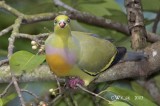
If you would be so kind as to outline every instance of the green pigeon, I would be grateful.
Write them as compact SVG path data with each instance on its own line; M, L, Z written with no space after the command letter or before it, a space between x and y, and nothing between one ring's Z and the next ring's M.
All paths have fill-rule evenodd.
M71 21L69 17L65 15L58 15L54 20L54 32L49 35L45 42L46 60L52 72L56 75L60 77L71 77L78 78L82 81L77 80L73 81L70 82L77 83L75 82L83 84L82 83L86 86L90 84L90 82L94 80L95 79L97 75L104 71L122 58L126 52L126 49L124 48L117 49L110 41L92 36L94 34L90 33L75 31L71 31L70 22Z

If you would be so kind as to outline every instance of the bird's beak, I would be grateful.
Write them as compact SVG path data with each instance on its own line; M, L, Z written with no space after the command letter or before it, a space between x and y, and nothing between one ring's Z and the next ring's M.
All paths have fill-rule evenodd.
M60 21L59 24L60 27L63 28L67 25L66 24L64 21Z

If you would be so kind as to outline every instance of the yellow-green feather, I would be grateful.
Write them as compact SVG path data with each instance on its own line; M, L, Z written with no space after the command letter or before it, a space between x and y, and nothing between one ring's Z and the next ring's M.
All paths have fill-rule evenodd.
M54 29L54 33L50 34L45 43L45 45L49 45L55 48L59 48L66 49L66 48L71 51L76 55L76 61L66 73L62 75L63 74L57 74L60 76L75 76L79 77L84 80L86 86L87 85L96 77L92 75L96 75L101 72L108 68L114 59L117 52L117 50L115 46L110 42L106 40L101 39L91 36L91 34L89 33L75 31L71 31L70 26L71 25L67 22L68 18L67 16L63 15L60 16L58 16L55 20L59 22L60 21L62 20L66 22L66 26L63 29L58 26L58 24L55 24ZM48 63L52 68L52 61L48 55ZM58 73L58 71L55 71L53 68L52 71ZM56 59L59 60L61 59L57 57ZM63 59L60 60L63 61Z

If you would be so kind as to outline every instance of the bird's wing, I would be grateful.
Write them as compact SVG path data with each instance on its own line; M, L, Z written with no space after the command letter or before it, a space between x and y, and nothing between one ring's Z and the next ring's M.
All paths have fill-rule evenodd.
M83 70L88 73L92 75L96 75L104 70L108 68L114 59L117 52L117 50L116 48L110 41L97 38L93 36L92 35L91 33L87 33L75 31L72 31L72 35L77 39L78 39L80 46L80 57L78 62L78 66Z

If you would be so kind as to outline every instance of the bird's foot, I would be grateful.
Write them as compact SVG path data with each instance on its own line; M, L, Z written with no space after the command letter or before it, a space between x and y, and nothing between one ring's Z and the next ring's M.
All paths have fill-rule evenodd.
M68 84L69 87L73 89L77 89L77 84L81 85L82 87L84 85L84 81L78 77L70 77L67 84Z

